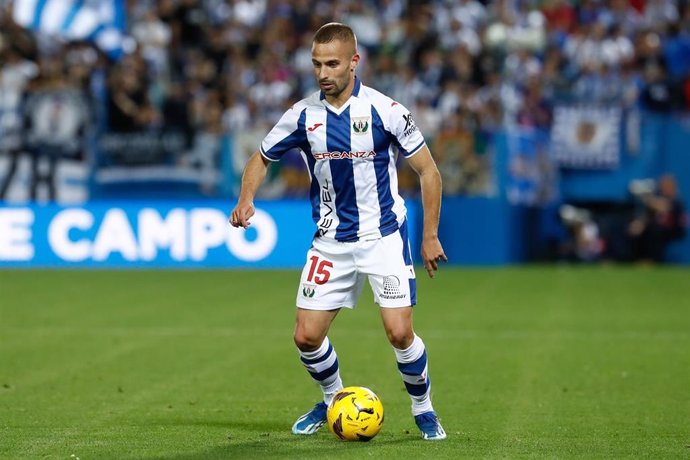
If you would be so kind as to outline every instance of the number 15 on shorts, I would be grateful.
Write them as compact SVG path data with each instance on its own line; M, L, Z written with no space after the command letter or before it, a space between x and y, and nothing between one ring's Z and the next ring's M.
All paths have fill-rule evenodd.
M301 289L298 294L298 306L304 302L310 303L316 301L315 296L318 290L319 297L327 292L321 292L326 287L319 287L326 284L331 279L334 263L318 255L311 254L308 258L307 262L303 268ZM316 306L311 304L309 308L313 308Z
M312 282L318 285L323 285L329 280L331 273L330 271L333 267L333 263L325 259L321 259L317 256L311 256L309 259L309 269L306 281L308 282Z

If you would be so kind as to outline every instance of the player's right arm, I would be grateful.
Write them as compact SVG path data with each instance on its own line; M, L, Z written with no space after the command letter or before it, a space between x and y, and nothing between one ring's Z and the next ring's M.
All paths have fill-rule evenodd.
M256 151L250 158L247 163L242 177L240 193L237 204L233 210L230 217L230 222L233 227L242 227L246 229L250 224L249 219L255 214L254 197L258 189L266 177L269 161L261 155L260 151Z
M265 179L269 163L279 161L286 152L295 147L301 147L306 141L306 131L304 126L305 110L303 106L296 104L283 114L281 118L264 139L261 144L260 149L251 156L246 165L242 177L240 193L237 204L230 215L230 222L232 226L246 228L250 225L249 220L255 213L253 201L257 191Z

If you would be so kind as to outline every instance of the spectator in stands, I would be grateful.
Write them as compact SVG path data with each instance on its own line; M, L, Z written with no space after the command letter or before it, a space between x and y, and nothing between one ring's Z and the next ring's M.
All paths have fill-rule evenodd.
M164 22L158 17L152 8L144 13L143 19L135 23L132 28L132 34L141 48L142 55L153 75L167 76L169 71L169 47L172 40L172 32L169 25Z
M667 25L667 34L662 46L664 58L667 65L670 78L674 81L682 81L685 77L690 76L690 33L681 33L679 22L674 22Z
M164 101L162 105L163 131L174 131L183 134L187 140L191 139L193 133L190 118L191 109L190 108L191 99L186 86L182 82L174 81L169 83Z
M602 45L604 49L603 54L605 63L615 69L630 62L634 59L634 46L631 40L624 32L622 27L618 24L614 24L609 29L607 36Z
M37 66L36 42L41 52L61 53L64 48L71 80L94 101L104 101L95 127L117 132L184 132L191 147L196 134L205 132L205 123L199 123L199 101L214 99L213 114L222 113L222 133L235 142L247 127L275 123L275 117L294 101L316 89L311 74L311 34L319 24L333 20L349 20L358 31L364 52L362 71L381 89L409 108L419 103L429 126L425 132L433 133L434 118L443 118L456 111L469 112L487 137L509 125L550 129L549 109L558 101L575 99L667 113L679 109L690 110L690 8L687 1L659 0L546 0L542 2L465 0L379 0L335 2L324 0L269 1L265 0L150 0L127 3L128 32L137 43L136 51L117 62L110 62L91 45L66 43L27 32L12 22L7 0L0 0L0 48L17 50L25 69ZM7 89L8 75L17 70L6 61L13 58L2 51L5 64L0 73L0 133L7 134L8 112L5 106L18 92ZM16 159L18 150L8 147L17 136L0 135L0 154ZM0 180L0 197L4 195L13 173L12 160ZM106 92L99 80L107 80ZM369 27L375 21L380 28Z
M634 69L632 63L626 63L621 68L618 74L618 87L619 101L624 109L629 109L636 108L639 104L640 93L643 86L643 82L640 76Z
M144 62L140 56L133 55L125 58L114 67L110 75L108 89L108 116L109 128L115 132L131 132L145 130L155 124L159 119L159 113L150 100L148 89L148 78Z
M535 81L529 84L525 90L522 105L517 114L517 122L519 126L530 129L548 129L551 123L551 110L546 101L542 96L541 85Z
M218 91L213 90L197 94L190 104L192 115L194 135L190 149L182 159L182 163L198 170L200 174L200 190L207 195L211 195L215 190L218 180L216 172L220 163L219 152L220 154L223 131L223 110L222 97Z
M551 35L552 39L555 44L561 44L575 24L575 8L566 0L547 0L542 3L542 13L546 21L547 33Z
M57 197L55 182L56 169L61 159L80 155L83 147L82 138L88 118L88 112L86 100L80 88L73 86L68 79L61 56L44 57L40 63L40 74L31 84L24 110L27 124L27 145L32 158L31 200L39 199L39 186L44 183L47 188L47 200L54 201Z
M676 180L674 176L667 174L660 177L658 184L648 181L636 181L631 184L630 190L638 201L638 211L629 225L628 230L632 242L633 260L657 263L664 260L666 249L670 243L684 237L686 233L688 224L684 206L678 194Z
M674 22L678 20L679 14L677 4L677 0L647 0L644 7L643 16L646 27L655 27L661 24Z
M628 36L632 36L637 33L643 24L643 19L641 13L645 6L645 0L610 0L607 11L603 14L608 24L617 24L621 26L623 32Z
M481 194L487 190L490 167L475 151L475 141L473 133L476 129L476 122L471 112L467 110L461 110L445 117L441 125L441 131L432 144L443 181L445 194L450 195L460 194L475 195Z
M0 154L7 156L7 166L5 173L0 182L0 200L5 199L13 178L16 172L20 154L23 146L21 103L24 91L29 81L38 74L38 66L33 62L23 58L4 35L0 35Z
M584 66L580 75L575 82L572 88L572 93L576 100L585 103L609 104L621 102L621 81L618 72L607 64L603 63L591 64Z
M665 70L662 66L651 64L647 66L644 73L645 85L641 94L641 101L643 108L660 113L668 113L683 106L683 96L678 85L673 82L668 78Z

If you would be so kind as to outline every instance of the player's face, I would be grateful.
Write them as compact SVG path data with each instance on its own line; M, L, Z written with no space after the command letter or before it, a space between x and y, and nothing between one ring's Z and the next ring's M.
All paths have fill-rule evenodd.
M314 43L312 49L312 61L315 76L323 93L330 99L336 99L347 89L352 90L354 83L354 70L359 60L359 55L357 54L353 44L340 41L341 40L334 40L329 43Z

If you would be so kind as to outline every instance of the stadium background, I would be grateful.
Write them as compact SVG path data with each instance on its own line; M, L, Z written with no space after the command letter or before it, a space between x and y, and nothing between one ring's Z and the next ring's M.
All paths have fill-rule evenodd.
M578 2L175 0L0 0L0 267L0 458L228 459L419 458L687 458L690 366L690 323L687 267L616 264L518 264L528 260L567 260L570 237L559 215L562 203L589 209L604 232L629 219L636 202L629 181L675 173L684 199L689 200L688 39L690 12L687 3L658 0L585 0ZM297 154L273 168L251 232L233 231L227 223L243 162L285 107L312 89L308 46L314 28L329 20L344 20L356 28L365 57L359 71L363 81L390 93L414 111L444 174L445 192L441 236L452 263L430 279L419 269L415 327L429 350L435 407L450 437L440 444L422 441L409 413L409 401L368 288L355 311L343 311L328 336L337 347L344 382L371 388L385 401L384 430L370 443L341 443L324 429L314 436L296 438L288 428L318 397L292 346L295 285L311 232L302 163ZM412 213L419 213L414 176L401 164L401 183ZM688 263L688 238L672 246L668 261ZM51 158L56 160L54 196L50 194ZM40 179L33 195L33 164Z
M308 177L297 151L272 168L269 180L260 192L262 216L250 233L235 232L226 225L244 162L285 109L316 88L311 74L310 43L314 29L333 19L351 24L358 36L362 61L358 71L362 80L411 108L445 179L441 235L452 264L484 265L566 259L572 236L558 215L565 202L590 210L609 244L626 240L620 224L631 217L637 201L629 190L630 181L674 173L682 197L690 197L690 9L685 1L658 0L508 1L367 1L189 0L77 2L1 0L0 178L3 203L0 209L0 266L299 267L311 234L307 201ZM414 216L418 216L418 185L414 174L401 162L400 185ZM671 245L668 261L690 263L690 238ZM624 247L614 257L629 260Z

